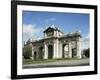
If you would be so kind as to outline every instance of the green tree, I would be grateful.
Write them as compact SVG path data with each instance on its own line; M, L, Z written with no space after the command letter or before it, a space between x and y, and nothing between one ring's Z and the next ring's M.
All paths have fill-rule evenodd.
M84 49L83 52L84 55L89 58L90 56L90 49L88 48L89 49Z
M30 58L32 55L32 47L28 45L24 47L23 50L23 55L25 59L30 59Z

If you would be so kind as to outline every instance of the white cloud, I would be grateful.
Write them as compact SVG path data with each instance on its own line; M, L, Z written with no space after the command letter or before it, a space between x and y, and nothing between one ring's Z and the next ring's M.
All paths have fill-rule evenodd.
M27 24L29 25L23 24L23 32L26 33L35 33L39 31L41 30L37 28L36 29L35 25Z
M86 49L89 48L90 42L89 44L90 38L90 34L89 33L85 36L87 37L82 38L82 49Z
M57 18L52 18L54 17L44 20L47 22L45 23L47 23L51 21L55 21L56 19Z
M36 25L28 24L29 25L23 24L23 41L27 41L29 38L36 39L37 39L37 34L43 30L43 28L37 28Z

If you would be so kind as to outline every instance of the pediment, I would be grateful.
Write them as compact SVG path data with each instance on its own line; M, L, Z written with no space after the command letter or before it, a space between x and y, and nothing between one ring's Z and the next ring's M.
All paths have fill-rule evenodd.
M51 32L55 30L54 28L49 27L43 32Z

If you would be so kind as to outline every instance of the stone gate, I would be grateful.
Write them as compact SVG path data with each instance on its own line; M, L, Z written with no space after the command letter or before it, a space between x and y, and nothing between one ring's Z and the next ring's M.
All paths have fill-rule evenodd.
M66 58L75 58L73 57L77 58L81 58L81 35L79 31L74 32L66 34L66 35L56 27L54 25L52 26L47 28L44 32L44 38L40 40L38 40L32 41L32 56L34 60L39 59L51 59Z

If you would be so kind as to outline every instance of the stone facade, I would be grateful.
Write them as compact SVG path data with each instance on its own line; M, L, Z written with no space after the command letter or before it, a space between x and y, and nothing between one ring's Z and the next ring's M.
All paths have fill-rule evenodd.
M63 35L65 34L58 29L59 28L52 26L54 27L48 27L44 32L44 39L33 41L32 42L32 56L34 60L39 59L51 59L66 58L72 58L76 57L77 58L81 58L81 36L79 31L73 32L74 33L69 33L65 35Z

